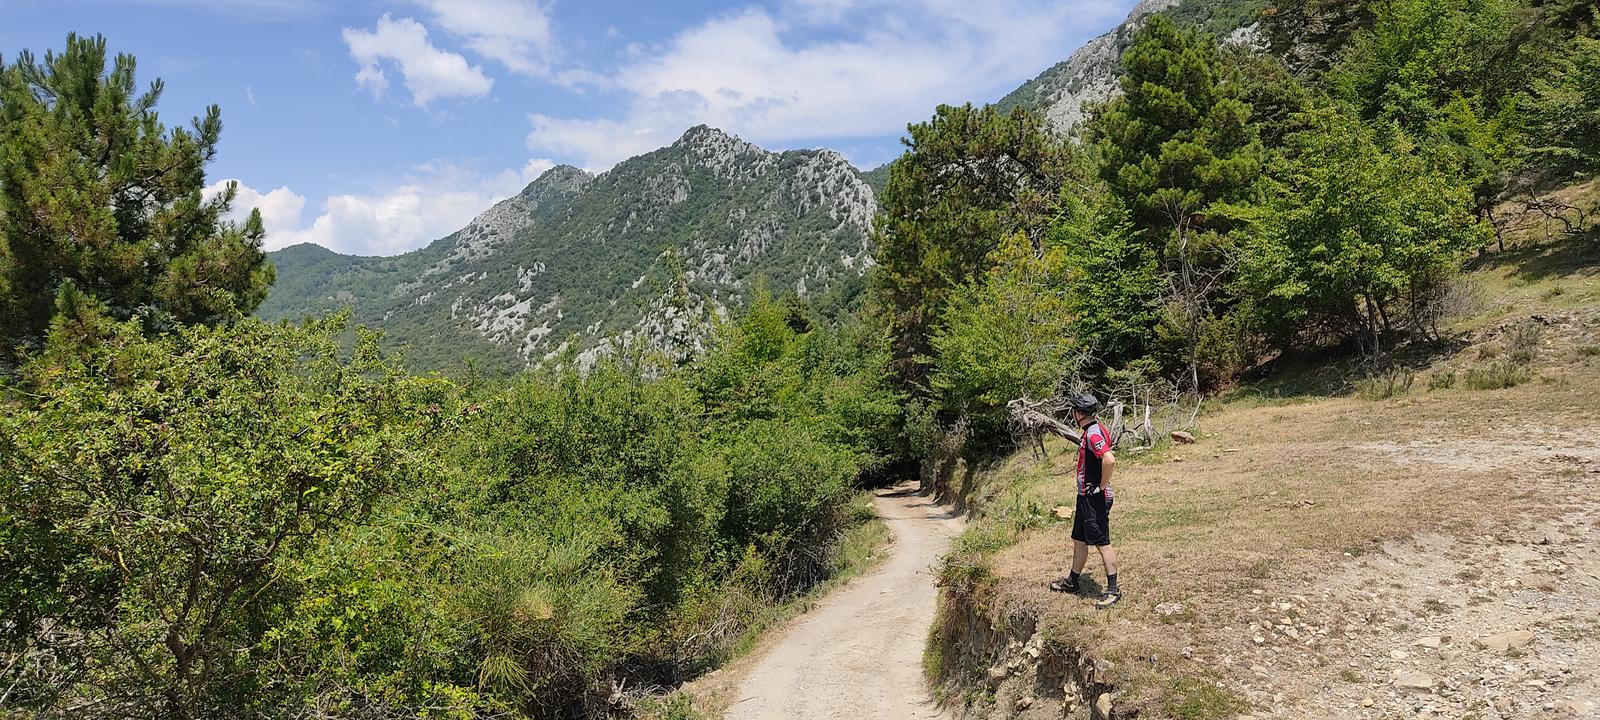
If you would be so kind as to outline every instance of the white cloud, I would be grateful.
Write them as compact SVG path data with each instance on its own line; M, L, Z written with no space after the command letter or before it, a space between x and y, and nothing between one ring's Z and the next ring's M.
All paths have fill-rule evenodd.
M631 124L602 119L596 120L561 119L535 113L529 116L534 129L528 140L530 146L557 155L581 157L585 168L592 170L604 170L619 161L661 147L690 126L653 125L648 118L633 118Z
M263 194L241 183L229 218L242 221L253 207L260 207L267 232L266 249L276 249L308 241L342 253L365 255L391 255L415 249L455 231L500 200L511 195L555 165L545 158L532 158L520 168L485 175L467 166L446 162L427 163L415 168L395 186L370 194L336 194L325 199L320 212L308 225L300 222L305 199L284 187ZM220 181L207 188L208 195L219 192L228 180Z
M356 76L357 84L381 96L390 86L381 66L387 61L398 67L415 105L421 107L438 98L453 97L475 97L487 95L494 81L484 74L480 66L468 64L463 55L438 49L429 41L427 28L412 18L395 19L384 13L373 30L345 28L342 35L351 55L361 66Z
M549 73L554 48L548 7L529 0L417 0L420 4L433 12L436 25L464 41L475 52L500 63L513 72L538 77Z
M936 103L991 99L1064 57L1090 34L1127 11L1119 0L996 0L979 4L963 0L790 0L776 10L751 8L709 19L655 48L635 48L611 82L629 96L619 118L558 118L534 113L527 145L536 151L574 155L590 168L602 169L636 152L669 143L687 127L704 122L758 142L783 146L808 139L876 136L901 131L906 123L927 119Z
M291 242L279 242L277 231L298 228L306 198L295 193L285 186L263 193L239 183L234 201L226 218L241 223L246 219L253 208L260 209L267 236L265 246L270 250L285 246ZM205 194L208 198L221 193L229 182L238 182L236 179L223 179L205 188Z

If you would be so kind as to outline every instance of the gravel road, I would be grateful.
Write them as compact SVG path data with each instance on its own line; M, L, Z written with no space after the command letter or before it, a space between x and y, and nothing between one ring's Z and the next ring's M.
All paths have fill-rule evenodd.
M818 606L799 620L751 669L727 715L728 720L796 720L844 718L851 720L948 717L932 700L922 673L921 656L935 608L934 566L961 528L961 521L946 508L917 493L913 482L877 492L874 503L894 537L886 559L875 569L824 599Z

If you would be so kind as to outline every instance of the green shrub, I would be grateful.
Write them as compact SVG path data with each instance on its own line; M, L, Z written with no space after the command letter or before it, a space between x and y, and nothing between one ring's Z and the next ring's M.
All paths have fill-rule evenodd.
M1355 386L1358 396L1366 400L1381 400L1399 396L1408 392L1414 383L1415 377L1414 372L1406 368L1395 368L1389 370L1369 375L1356 381Z
M1427 388L1431 391L1436 390L1445 390L1454 387L1457 379L1457 376L1454 370L1437 371L1430 375Z
M1504 360L1497 360L1471 367L1465 374L1464 382L1467 387L1474 390L1483 390L1509 388L1525 382L1531 378L1531 372L1524 366Z
M1526 320L1515 324L1506 329L1503 341L1508 358L1511 362L1522 365L1529 365L1537 356L1544 333L1544 325L1532 320Z
M226 329L189 327L149 339L137 322L100 325L85 336L54 328L47 351L24 367L15 392L0 401L0 600L8 619L0 631L0 656L25 647L58 658L60 677L29 674L46 685L12 687L12 707L99 698L95 712L105 717L143 715L158 707L175 716L243 716L281 700L293 677L277 683L258 669L275 660L273 638L291 624L306 576L285 570L363 521L381 498L438 477L425 452L437 433L452 422L453 388L443 381L399 375L377 351L377 337L362 333L352 354L341 350L342 317L296 326L244 321ZM87 645L71 639L91 634L100 639Z

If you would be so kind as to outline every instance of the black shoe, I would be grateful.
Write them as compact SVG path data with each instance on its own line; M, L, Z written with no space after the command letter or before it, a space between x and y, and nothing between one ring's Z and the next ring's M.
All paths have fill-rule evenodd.
M1053 591L1077 594L1080 590L1081 585L1079 580L1075 580L1070 576L1066 576L1054 581L1049 584L1049 588Z
M1102 609L1110 608L1121 600L1123 594L1118 590L1106 590L1095 603L1096 607Z

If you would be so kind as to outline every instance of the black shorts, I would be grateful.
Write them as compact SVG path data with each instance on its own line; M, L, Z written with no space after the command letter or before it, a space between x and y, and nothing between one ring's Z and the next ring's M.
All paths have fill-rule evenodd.
M1097 492L1092 494L1078 495L1071 538L1076 541L1080 541L1092 546L1103 546L1110 545L1109 512L1114 502L1113 498L1108 500L1103 493Z

